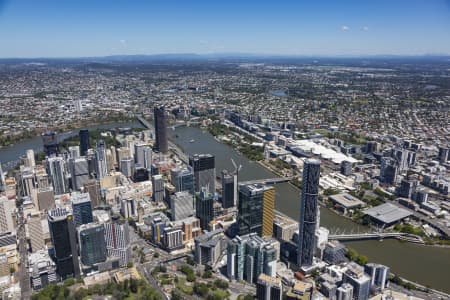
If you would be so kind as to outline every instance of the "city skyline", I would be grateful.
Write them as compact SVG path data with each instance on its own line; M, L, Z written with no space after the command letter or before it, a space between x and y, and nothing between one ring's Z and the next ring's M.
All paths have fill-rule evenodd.
M76 57L98 57L114 55L143 55L188 53L203 54L230 54L325 56L406 55L450 55L450 40L441 37L450 36L450 1L443 1L378 1L374 3L361 3L356 1L307 3L286 2L282 4L266 1L240 3L236 2L217 3L197 2L188 4L178 1L163 3L149 3L141 1L131 3L108 3L103 1L89 2L61 3L54 1L41 2L37 5L29 1L17 2L2 0L0 4L0 33L2 37L1 58Z

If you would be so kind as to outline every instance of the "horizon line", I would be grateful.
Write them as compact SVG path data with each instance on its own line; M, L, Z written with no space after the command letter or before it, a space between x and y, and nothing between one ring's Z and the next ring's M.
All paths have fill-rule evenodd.
M131 58L134 57L147 57L170 56L195 56L201 58L201 57L230 58L311 58L387 58L417 58L421 57L423 58L430 57L428 58L439 57L450 57L450 53L434 53L412 54L290 54L268 53L257 53L235 52L215 52L207 53L185 52L160 52L162 53L146 54L114 54L104 55L82 56L47 56L13 57L15 56L7 57L0 57L0 60L49 60L53 59L57 60L62 59L101 59L127 57Z

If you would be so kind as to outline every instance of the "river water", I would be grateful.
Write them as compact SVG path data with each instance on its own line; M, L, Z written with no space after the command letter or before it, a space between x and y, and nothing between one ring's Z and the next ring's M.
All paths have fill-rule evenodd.
M30 139L24 140L17 143L12 146L7 146L0 149L0 163L2 163L3 171L8 171L9 167L5 163L18 160L22 156L26 155L26 150L33 149L37 153L43 150L43 144L42 139L39 135ZM91 126L85 127L79 129L73 130L58 134L57 138L60 142L65 139L79 134L79 130L82 129L94 130L99 129L127 128L142 128L142 125L138 122L125 122L123 123L111 123Z
M450 249L425 246L400 242L396 240L386 240L382 241L366 241L345 243L368 257L369 261L380 263L390 266L392 271L408 279L450 293ZM215 140L212 135L195 127L179 127L174 130L169 130L170 139L189 154L202 153L210 153L215 155L217 174L224 169L233 170L231 157L241 168L239 181L277 177L258 163L250 161L230 147ZM300 213L300 197L299 190L287 183L275 185L276 191L276 209L298 221ZM320 213L320 224L328 228L332 232L338 230L347 232L368 230L322 207ZM0 149L0 163L16 160L28 149L42 150L42 142L40 136L20 142L13 146ZM91 131L98 128L110 129L120 127L142 127L138 122L130 123L107 124L88 127ZM59 136L61 138L78 134L78 129Z
M443 291L450 292L450 249L418 245L388 239L383 241L369 241L351 242L346 244L361 253L369 257L369 261L384 264L390 266L392 271L405 278ZM251 162L232 148L217 141L209 133L194 127L179 127L174 130L170 130L170 139L189 154L202 153L210 153L216 156L216 169L217 175L223 169L233 170L234 168L231 162L231 157L238 165L242 165L242 169L239 174L239 181L255 179L272 178L276 176L258 163ZM298 221L300 214L300 191L286 182L275 186L276 190L276 209ZM337 230L346 232L368 230L344 218L325 208L320 209L320 224L333 232ZM190 142L193 138L194 142Z

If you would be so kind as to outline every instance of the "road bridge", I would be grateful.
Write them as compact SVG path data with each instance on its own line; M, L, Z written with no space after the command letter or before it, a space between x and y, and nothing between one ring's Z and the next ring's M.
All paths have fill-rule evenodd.
M288 182L297 177L293 176L290 176L288 177L283 177L271 178L254 180L239 182L241 184L275 184L279 183Z
M418 243L423 243L422 238L418 236L410 234L398 232L376 232L372 233L367 233L347 234L333 235L329 235L329 240L350 241L372 240L373 239L381 240L389 238L393 238L398 239L405 240Z

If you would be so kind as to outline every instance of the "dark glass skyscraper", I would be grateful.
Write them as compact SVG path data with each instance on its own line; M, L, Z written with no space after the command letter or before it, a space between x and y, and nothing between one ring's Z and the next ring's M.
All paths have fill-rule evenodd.
M163 153L167 153L168 151L168 143L167 122L167 118L164 107L155 107L154 110L154 116L155 138L155 145L154 150Z
M240 184L239 188L238 215L237 219L238 227L238 233L240 236L252 233L256 233L260 236L272 236L273 230L274 206L275 197L274 188L270 186L255 184Z
M56 265L58 275L63 279L70 277L76 277L80 275L80 271L79 267L78 258L76 238L76 233L72 215L64 209L60 208L57 208L48 212L48 219L50 234L54 249L54 258Z
M82 264L86 266L91 266L105 261L107 257L107 252L105 238L105 227L101 224L89 223L91 224L83 224L79 229L80 256Z
M213 219L213 199L212 194L210 194L208 190L204 187L201 192L197 194L196 201L196 216L200 219L200 223L201 227L203 230L207 230L209 222Z
M194 188L195 192L201 192L201 187L208 187L208 191L213 195L215 191L215 157L210 154L197 154L189 157L189 165L193 168L194 174Z
M237 189L237 175L228 173L227 170L223 170L221 174L222 192L222 207L225 208L229 208L237 205L237 200L238 196Z
M87 224L93 222L92 207L92 205L89 193L83 193L79 194L76 194L72 196L72 208L73 212L74 222L76 226L79 226L83 224Z
M57 137L56 132L51 131L47 131L41 134L43 142L45 152L47 156L56 155L58 154L58 150L59 146L57 141Z
M299 228L298 257L298 263L299 267L312 265L314 252L316 244L315 241L315 231L317 223L319 182L320 174L320 161L313 159L307 159L304 164L302 181L301 206Z
M85 156L87 152L87 151L90 147L89 135L89 131L87 129L83 129L79 131L80 147L80 154L81 156Z

